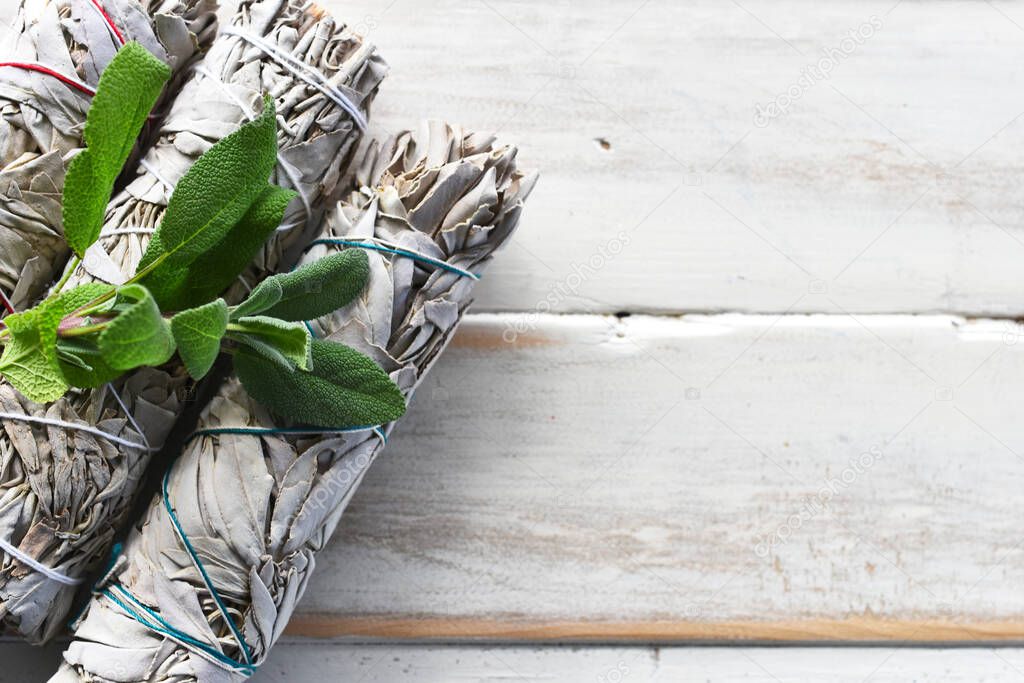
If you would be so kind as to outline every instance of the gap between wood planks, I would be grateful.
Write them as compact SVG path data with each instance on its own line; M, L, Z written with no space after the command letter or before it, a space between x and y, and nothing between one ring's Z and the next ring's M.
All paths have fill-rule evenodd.
M852 317L863 318L900 318L908 320L935 318L947 318L966 323L986 321L1003 322L1024 322L1024 314L1011 314L983 313L972 310L951 310L941 309L907 312L887 312L855 310L828 312L789 310L791 311L749 310L730 308L717 309L685 308L666 308L654 306L633 306L626 310L617 310L611 306L599 305L593 310L547 311L543 313L527 310L518 311L475 304L468 316L492 316L510 318L531 318L541 316L554 319L563 318L609 318L626 319L634 317L675 320L697 317L710 318L727 316L731 318L804 318L839 319Z

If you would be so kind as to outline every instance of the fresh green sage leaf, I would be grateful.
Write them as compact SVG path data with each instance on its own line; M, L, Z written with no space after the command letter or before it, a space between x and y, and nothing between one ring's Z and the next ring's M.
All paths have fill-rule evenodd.
M254 339L275 349L293 365L302 370L309 370L311 365L311 335L302 323L292 323L265 316L242 317L232 325L232 338L244 344L248 344Z
M83 306L113 291L115 287L102 283L95 282L93 283L86 283L59 293L55 298L59 303L63 315L71 314Z
M233 322L243 317L259 314L276 304L284 294L278 280L265 280L253 290L245 301L238 305L231 308L230 317Z
M275 364L285 371L290 372L297 370L295 363L290 360L273 345L264 341L260 338L250 335L239 335L229 332L225 337L245 347L245 353L253 352L268 361Z
M309 372L299 370L289 371L243 348L235 357L235 367L239 378L250 396L280 415L300 423L327 428L347 428L383 424L399 418L405 412L405 401L400 391L387 374L368 357L344 345L316 339L312 343L313 370Z
M70 386L82 388L95 388L118 377L123 373L106 365L98 348L96 335L86 337L58 338L56 348L60 368L66 381ZM69 321L68 316L90 303L114 291L114 287L100 283L87 283L62 292L54 298L60 308L66 325ZM91 320L87 319L71 320L72 323L90 324Z
M121 376L124 371L113 368L105 361L95 338L85 337L57 339L57 349L61 370L66 380L71 386L81 388L97 388Z
M181 311L171 319L171 329L179 353L190 375L197 380L202 379L210 370L220 352L221 345L228 323L228 307L222 298L196 308Z
M268 184L250 207L246 213L218 244L208 250L186 267L169 272L168 276L154 281L151 285L154 296L165 310L183 310L211 301L224 292L254 259L271 235L279 226L287 206L296 195L295 191Z
M59 398L69 389L60 367L56 348L57 332L63 316L59 303L54 300L47 300L29 311L8 315L4 321L10 333L9 339L0 358L0 373L29 400L39 403L53 401Z
M61 366L67 365L74 369L90 372L94 369L81 355L74 350L70 348L66 344L62 344L60 339L57 340L57 355Z
M160 292L166 291L168 282L179 283L181 272L222 240L247 212L259 195L264 191L277 159L276 126L276 111L273 99L268 96L264 102L264 110L258 118L245 124L216 144L200 157L179 182L170 200L162 222L158 227L139 265L140 273L161 258L165 259L140 281Z
M65 177L62 212L66 241L76 255L82 257L100 235L106 209L114 184L124 165L146 120L171 72L169 67L152 55L138 42L129 42L120 49L102 73L88 112L84 129L85 149L71 160Z
M364 288L369 276L369 261L364 251L352 249L330 255L290 272L273 276L264 281L254 290L253 299L259 293L261 288L279 285L283 294L276 303L262 312L268 316L290 321L309 321L334 312L349 304Z
M118 291L118 300L128 305L116 317L112 319L98 337L98 345L105 361L113 368L120 370L128 370L143 366L158 366L169 360L176 348L168 322L164 319L156 302L148 290L140 284L122 286Z

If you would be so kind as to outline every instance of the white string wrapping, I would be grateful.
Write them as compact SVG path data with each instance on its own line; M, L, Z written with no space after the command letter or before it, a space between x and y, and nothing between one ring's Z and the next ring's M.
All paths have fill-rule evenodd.
M152 452L156 450L144 444L125 439L88 425L69 422L57 419L45 418L14 413L0 412L0 420L18 421L56 427L71 431L81 431L104 439L114 444L129 448Z
M113 396L124 414L132 426L141 437L146 450L152 452L158 450L151 447L144 431L138 423L119 394L111 383L106 383L106 388Z
M286 53L279 50L273 45L262 38L242 30L234 26L227 26L222 31L222 35L232 35L240 38L253 45L275 59L283 67L290 71L294 75L320 91L347 112L353 119L360 130L365 131L368 124L365 114L341 91L333 85L329 81L320 71Z
M37 572L56 582L69 586L75 586L82 583L84 579L70 577L41 563L24 553L5 539L0 538L0 549L4 550L6 553Z
M174 184L165 178L157 169L147 162L145 158L141 158L138 163L169 191L173 192L175 188Z
M155 234L155 228L133 227L126 227L124 228L119 228L105 232L103 236L125 235L132 234Z
M0 412L0 419L32 423L89 433L118 445L148 451L155 451L147 443L141 444L127 440L94 427L48 418L35 417L23 414ZM3 538L0 538L0 548L33 570L56 582L69 586L82 584L83 579L70 577L39 562ZM112 394L133 427L145 439L145 435L116 391L108 385Z

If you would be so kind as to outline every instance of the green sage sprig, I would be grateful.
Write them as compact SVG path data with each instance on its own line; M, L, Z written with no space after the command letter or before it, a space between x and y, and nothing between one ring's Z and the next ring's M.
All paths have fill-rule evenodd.
M140 367L164 365L176 354L196 381L207 375L221 353L233 354L236 372L250 395L284 417L307 424L331 428L377 425L397 419L405 410L404 397L386 373L367 356L338 343L313 339L304 322L333 312L347 305L364 289L369 276L368 257L361 251L343 252L264 281L240 304L232 306L218 296L238 277L280 223L294 192L268 182L277 160L276 113L273 99L267 96L261 114L216 144L198 159L179 182L135 274L122 286L88 283L65 291L66 275L46 299L32 309L8 316L0 333L0 373L31 401L55 401L73 388L96 388ZM68 275L100 237L105 210L116 180L168 75L168 69L136 42L123 46L103 73L85 126L86 149L69 164L63 199L65 237L76 257Z

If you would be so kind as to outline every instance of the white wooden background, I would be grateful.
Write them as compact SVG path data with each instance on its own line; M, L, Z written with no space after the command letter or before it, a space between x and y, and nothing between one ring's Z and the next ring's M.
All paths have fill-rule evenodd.
M979 681L1024 680L1024 426L1020 399L1024 374L1024 245L1024 5L1018 2L781 0L618 0L327 0L326 6L373 37L393 68L374 112L378 125L394 130L431 115L494 131L522 145L522 161L544 172L518 237L482 282L476 311L420 394L384 458L369 476L320 567L290 634L257 681L479 681ZM59 652L3 644L1 680L33 680ZM791 89L798 95L785 114L758 126L754 110ZM827 54L832 54L830 78L799 82ZM865 25L874 30L853 49L843 39ZM459 429L441 432L442 415Z

